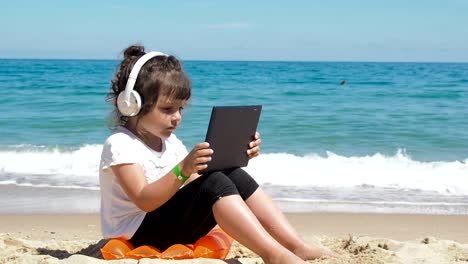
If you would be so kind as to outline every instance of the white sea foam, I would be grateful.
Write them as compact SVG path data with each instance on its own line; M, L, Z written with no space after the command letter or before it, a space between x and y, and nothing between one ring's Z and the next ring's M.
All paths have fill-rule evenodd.
M436 192L449 195L468 195L468 160L458 161L423 162L412 159L401 150L393 156L385 156L378 153L371 156L355 157L345 157L329 152L325 157L314 154L303 156L298 156L286 153L266 153L250 161L249 166L245 169L253 175L260 184L268 184L282 186L297 186L304 187L309 186L338 188L342 187L369 186L400 189L413 189ZM98 169L102 145L86 145L76 150L40 149L36 148L0 151L0 184L19 184L35 186L98 187Z
M302 156L285 153L266 153L250 161L249 165L246 169L279 204L284 211L365 212L425 214L466 214L468 207L468 160L456 161L425 162L414 160L403 152L403 150L392 156L385 156L378 153L370 156L356 157L347 157L328 152L326 157L313 154ZM98 169L102 145L87 145L77 149L49 148L34 146L11 147L0 152L0 185L16 185L22 190L27 190L32 187L40 193L52 193L52 196L64 197L64 192L71 195L69 202L58 210L89 211L89 203L94 204L93 210L97 210L99 203ZM34 204L29 202L34 196L29 197L25 191L22 201L9 200L2 206L10 210L27 207L29 211L51 210L50 207L36 208ZM93 199L83 202L82 192L93 194ZM50 199L47 194L42 199Z
M78 149L66 151L57 149L43 149L35 147L28 149L22 147L18 150L14 150L0 151L0 184L11 184L12 181L18 184L36 186L65 186L69 187L74 186L97 186L98 182L98 168L102 145L86 145Z
M377 153L371 156L357 157L345 157L328 152L326 158L313 154L302 157L286 153L266 154L260 155L257 159L253 159L246 170L252 174L261 183L269 183L274 185L297 186L347 187L366 185L381 187L408 189L416 189L428 191L434 191L445 194L468 195L468 160L462 161L456 161L424 162L413 160L400 150L395 156L385 156Z

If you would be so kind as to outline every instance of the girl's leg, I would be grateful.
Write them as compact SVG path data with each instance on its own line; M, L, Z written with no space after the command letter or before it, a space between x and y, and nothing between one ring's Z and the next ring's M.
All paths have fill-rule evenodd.
M161 250L164 250L174 244L193 244L200 238L208 233L217 224L213 212L213 206L221 197L240 194L235 185L225 174L219 172L215 172L210 174L204 175L194 180L182 188L170 199L160 207L151 212L147 213L143 221L136 232L129 241L136 247L143 245L151 245ZM250 194L254 192L255 189L251 189Z
M262 257L266 263L274 264L287 263L306 263L272 238L261 225L240 196L235 184L224 174L219 171L211 174L200 177L181 189L167 202L162 206L154 211L147 214L142 224L130 241L134 246L151 245L163 250L175 243L191 244L204 235L218 223L227 233Z
M266 230L279 242L298 256L305 260L319 258L323 256L330 256L337 257L338 255L334 252L321 246L308 244L298 235L285 216L268 195L259 187L246 201L246 203Z
M313 246L306 243L302 240L281 211L274 203L270 197L261 189L255 181L248 173L241 169L236 169L226 173L230 179L234 182L242 197L246 202L247 205L266 230L280 243L285 247L303 259L312 259L324 256L337 256L337 254L326 248L318 246Z
M221 228L242 244L261 256L265 263L269 264L292 263L305 263L303 260L284 247L273 238L263 227L239 195L231 195L220 198L213 206L213 211L216 221Z

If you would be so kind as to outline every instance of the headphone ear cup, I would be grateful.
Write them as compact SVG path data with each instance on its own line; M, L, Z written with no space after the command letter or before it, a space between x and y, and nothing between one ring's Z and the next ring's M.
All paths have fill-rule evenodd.
M117 98L117 107L120 113L124 116L129 116L129 117L137 115L141 109L142 103L141 97L140 96L137 91L131 91L129 97L127 101L125 97L125 91L121 92Z

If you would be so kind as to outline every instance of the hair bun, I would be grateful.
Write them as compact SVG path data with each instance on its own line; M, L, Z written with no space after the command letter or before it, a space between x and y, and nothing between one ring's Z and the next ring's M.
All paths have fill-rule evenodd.
M145 54L145 48L142 46L137 45L133 45L125 49L124 53L124 57L125 59L130 58L136 56L140 57L141 56Z

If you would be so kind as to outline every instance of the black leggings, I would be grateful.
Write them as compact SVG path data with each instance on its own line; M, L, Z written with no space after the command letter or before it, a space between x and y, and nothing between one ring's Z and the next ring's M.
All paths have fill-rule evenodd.
M174 244L193 244L200 238L208 233L216 224L212 210L213 204L221 197L238 194L245 200L251 196L259 186L253 178L246 172L239 168L237 169L220 172L219 171L201 176L179 190L173 197L160 207L151 212L147 213L142 223L136 232L130 240L131 244L136 247L143 245L150 245L163 250Z

